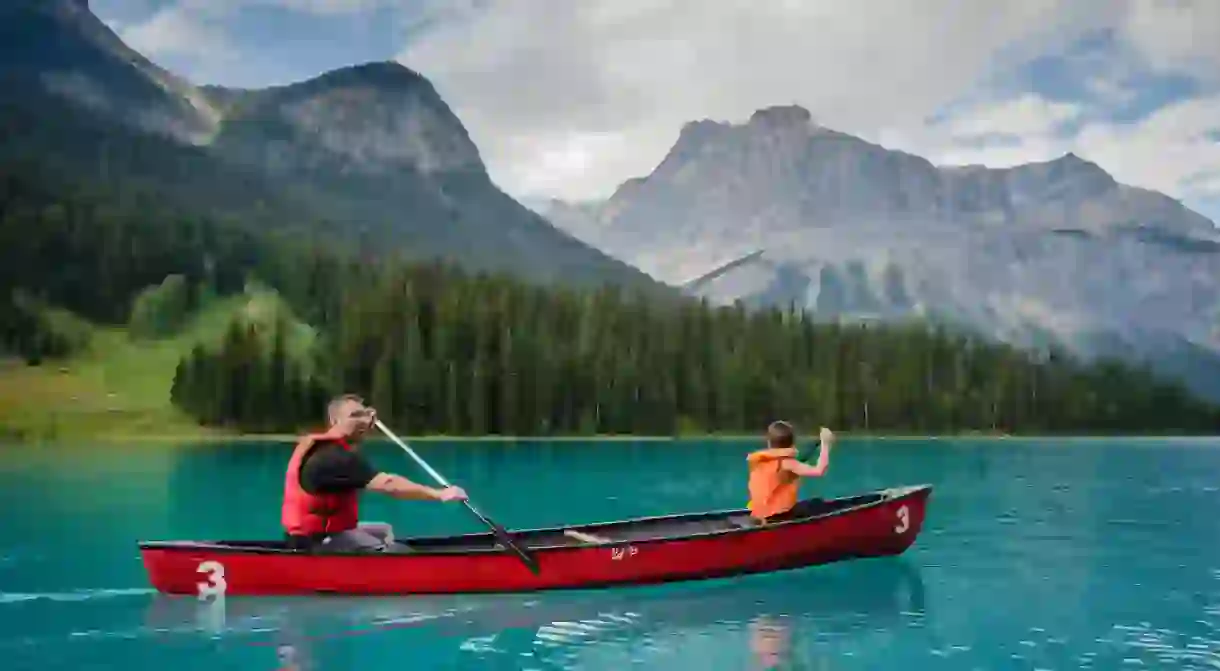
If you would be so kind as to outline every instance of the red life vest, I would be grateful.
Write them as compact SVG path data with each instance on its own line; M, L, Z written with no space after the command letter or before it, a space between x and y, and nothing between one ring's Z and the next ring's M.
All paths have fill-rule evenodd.
M352 449L340 436L329 434L311 434L305 436L296 446L286 469L281 519L285 531L290 535L303 536L334 533L354 529L358 526L359 515L358 511L359 491L352 491L341 494L310 494L300 486L300 468L306 456L318 445L327 442L337 443L348 451Z

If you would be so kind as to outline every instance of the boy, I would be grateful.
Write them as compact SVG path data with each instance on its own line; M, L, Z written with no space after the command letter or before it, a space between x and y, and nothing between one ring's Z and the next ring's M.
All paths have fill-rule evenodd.
M822 476L828 468L830 452L835 436L828 428L822 427L819 436L821 447L816 465L811 466L799 460L795 445L795 433L792 425L784 421L776 421L769 426L766 433L767 448L748 454L749 480L748 484L750 500L747 506L756 522L776 521L792 511L799 499L800 478Z

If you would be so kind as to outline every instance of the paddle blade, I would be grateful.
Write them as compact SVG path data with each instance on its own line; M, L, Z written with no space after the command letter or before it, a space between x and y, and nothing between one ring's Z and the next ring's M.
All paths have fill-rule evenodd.
M487 526L491 529L493 534L504 547L512 552L536 575L540 574L540 567L536 559L517 544L503 527L486 517L472 505L466 502L469 510L473 513Z
M508 549L515 553L518 557L527 567L530 571L536 575L540 575L540 567L534 557L527 553L514 542L512 540L504 529L497 526L494 532L502 544Z

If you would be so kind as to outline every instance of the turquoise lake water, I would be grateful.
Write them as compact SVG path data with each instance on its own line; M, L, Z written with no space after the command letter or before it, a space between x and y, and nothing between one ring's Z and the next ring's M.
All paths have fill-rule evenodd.
M1216 669L1220 659L1220 440L842 440L827 478L802 490L828 497L905 484L934 484L923 534L905 555L736 579L601 591L458 597L227 599L223 612L189 598L158 597L147 588L136 540L278 537L279 491L288 444L109 447L6 446L0 469L0 668L54 670L158 668L193 669L626 669ZM607 443L421 443L415 446L436 468L469 491L479 507L510 529L744 506L744 443ZM394 523L400 535L480 531L461 506L367 499L363 518ZM397 447L387 443L368 446L379 467L424 479Z

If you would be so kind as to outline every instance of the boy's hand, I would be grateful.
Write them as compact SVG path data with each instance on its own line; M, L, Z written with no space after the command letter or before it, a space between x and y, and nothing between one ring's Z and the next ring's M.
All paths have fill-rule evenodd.
M819 435L819 438L822 443L828 445L834 442L835 436L833 432L829 429L825 427L821 427Z

